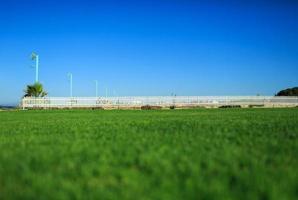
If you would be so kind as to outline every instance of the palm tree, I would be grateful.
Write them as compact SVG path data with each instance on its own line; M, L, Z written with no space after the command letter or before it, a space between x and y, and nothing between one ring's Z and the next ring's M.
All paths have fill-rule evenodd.
M44 97L48 94L45 90L44 92L43 85L41 83L37 82L32 85L27 85L27 87L24 92L25 92L24 98L25 97Z

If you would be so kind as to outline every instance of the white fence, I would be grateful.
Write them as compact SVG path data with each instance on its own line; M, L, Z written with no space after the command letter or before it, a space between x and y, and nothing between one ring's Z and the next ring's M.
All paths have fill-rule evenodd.
M21 107L25 109L26 108L94 108L98 107L107 108L119 108L140 107L145 105L167 107L173 106L180 107L194 107L198 106L213 107L217 107L227 105L254 106L279 107L285 107L283 106L291 107L298 106L298 97L283 97L261 96L152 96L150 97L80 97L51 97L39 98L27 97L22 99L21 103Z

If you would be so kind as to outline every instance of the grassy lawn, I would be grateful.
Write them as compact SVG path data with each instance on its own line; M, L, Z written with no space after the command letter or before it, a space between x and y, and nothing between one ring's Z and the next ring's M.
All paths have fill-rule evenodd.
M298 199L298 109L199 109L197 110L138 111L30 111L0 112L0 199L140 199L235 199L239 200L252 199Z

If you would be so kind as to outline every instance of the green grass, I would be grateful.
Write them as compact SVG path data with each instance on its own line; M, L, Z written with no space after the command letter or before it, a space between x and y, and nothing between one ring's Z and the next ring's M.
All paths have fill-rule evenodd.
M196 110L136 111L37 111L0 112L0 199L170 199L235 199L239 200L252 199L298 199L298 109L200 109Z

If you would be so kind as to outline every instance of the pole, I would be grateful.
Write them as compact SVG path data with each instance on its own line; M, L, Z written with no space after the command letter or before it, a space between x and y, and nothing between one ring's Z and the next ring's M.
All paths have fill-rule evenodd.
M96 92L95 90L96 97L98 97L98 82L99 81L95 80L95 88Z
M36 55L36 59L34 60L36 60L36 64L35 69L36 67L36 73L35 82L38 82L39 80L39 57L40 56Z
M105 88L106 92L105 90L106 96L107 99L108 93L107 89L108 91L107 87Z
M72 98L73 96L73 78L71 73L70 82L70 94Z
M73 97L73 78L72 73L70 73L68 74L70 81L70 97Z

